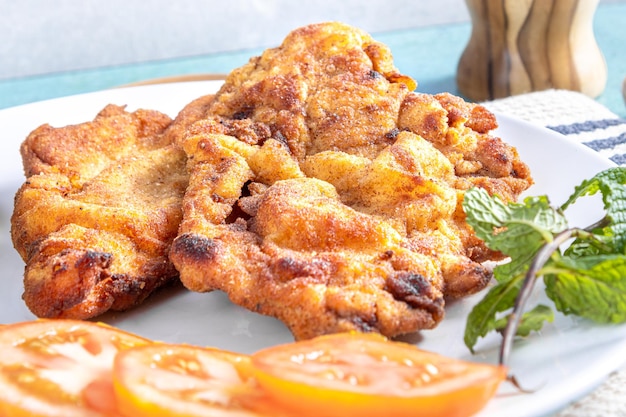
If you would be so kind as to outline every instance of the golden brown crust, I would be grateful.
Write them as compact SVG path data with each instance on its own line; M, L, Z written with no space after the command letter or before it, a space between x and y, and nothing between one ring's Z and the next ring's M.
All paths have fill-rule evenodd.
M118 106L110 105L102 110L93 121L59 128L44 125L34 130L22 144L21 149L27 179L16 195L11 231L14 245L26 263L23 298L33 313L40 317L87 318L97 316L108 310L124 310L138 304L157 288L177 277L177 272L168 258L169 248L182 217L181 200L188 181L185 153L173 143L179 126L167 116L156 111L140 110L131 113ZM185 111L193 121L200 105L195 104Z
M119 106L108 106L91 122L60 128L41 126L28 137L21 148L27 180L17 195L11 230L15 246L26 262L24 300L34 313L43 317L86 318L136 305L179 272L183 284L194 291L224 290L236 304L282 320L298 339L347 330L375 331L391 337L436 326L444 315L444 298L465 296L483 288L492 276L482 262L500 257L481 242L466 223L461 204L465 190L476 185L512 201L533 182L530 173L513 148L489 133L498 125L490 111L449 94L428 95L411 92L417 84L395 68L389 49L362 31L337 22L305 26L290 33L280 47L270 49L230 74L217 95L196 98L173 121L158 112L143 110L129 113Z
M170 254L184 284L193 291L224 290L235 303L284 321L298 339L345 330L376 331L393 336L435 326L444 316L444 296L461 297L483 288L492 275L480 262L499 257L487 249L466 224L461 206L463 191L476 184L511 201L533 181L514 149L488 134L496 125L494 116L484 108L446 94L434 96L410 92L416 83L396 71L388 49L363 32L340 23L309 25L290 33L280 47L268 50L231 74L207 110L206 118L191 126L180 143L189 158L190 181L183 203L183 220Z

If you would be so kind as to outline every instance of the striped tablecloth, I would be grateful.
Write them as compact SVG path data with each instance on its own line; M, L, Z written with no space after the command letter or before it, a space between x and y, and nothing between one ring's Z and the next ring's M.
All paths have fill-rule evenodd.
M489 109L525 120L546 127L562 134L568 138L591 148L619 165L626 165L626 119L620 117L592 99L577 92L558 90L543 91L515 96L484 103ZM586 396L557 413L554 417L626 417L626 367L611 374L603 384Z
M626 165L626 119L621 118L602 105L582 94L576 92L561 90L549 90L545 91L519 95L484 103L490 109L547 127L564 135L572 140L587 146L620 165Z

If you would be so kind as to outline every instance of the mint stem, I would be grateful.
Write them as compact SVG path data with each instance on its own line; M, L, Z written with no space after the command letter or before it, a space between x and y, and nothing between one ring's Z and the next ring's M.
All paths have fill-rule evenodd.
M499 362L501 365L508 366L512 345L526 305L534 287L539 272L557 249L580 230L574 227L573 229L568 229L556 235L552 241L543 245L534 257L525 276L519 293L516 298L513 310L508 317L507 324L503 332L503 341L500 347Z

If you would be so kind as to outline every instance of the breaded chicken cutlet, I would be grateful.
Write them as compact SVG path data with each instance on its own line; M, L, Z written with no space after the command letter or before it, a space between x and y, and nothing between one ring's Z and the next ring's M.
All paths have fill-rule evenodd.
M109 104L90 122L56 128L44 125L34 130L22 144L21 149L26 181L16 195L11 231L14 246L26 263L23 297L27 306L38 317L83 319L97 316L109 310L125 310L140 303L156 289L179 276L168 257L169 249L182 217L181 206L182 197L187 185L186 156L174 142L177 135L196 119L195 114L207 99L201 98L184 109L174 123L167 115L151 110L128 112L122 107Z
M510 202L533 183L527 166L519 159L515 149L489 133L497 126L495 117L484 108L448 94L432 95L414 93L415 81L396 70L389 49L358 29L337 22L306 26L290 33L279 47L268 50L232 72L198 121L190 126L178 142L188 156L189 185L183 199L183 220L169 255L186 287L194 291L224 290L235 304L282 320L298 339L347 330L374 331L390 337L436 326L443 317L445 297L462 297L484 288L492 274L481 262L501 257L487 249L467 225L461 205L464 191L475 185Z

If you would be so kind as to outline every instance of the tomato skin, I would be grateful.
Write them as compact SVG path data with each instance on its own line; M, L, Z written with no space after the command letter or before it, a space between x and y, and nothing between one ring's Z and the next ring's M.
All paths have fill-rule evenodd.
M271 398L287 410L299 416L331 417L350 416L371 417L388 415L396 417L412 416L429 417L464 417L473 415L485 406L506 376L506 369L502 367L466 362L423 351L404 343L388 341L377 335L346 333L320 337L306 341L268 348L251 356L254 377Z
M264 415L260 410L263 403L257 387L248 379L249 357L231 352L209 348L176 344L155 344L148 346L142 346L119 353L115 360L113 369L114 385L118 406L122 414L129 417L168 416L184 417L199 416L228 417L254 417Z
M111 383L111 369L113 358L118 351L135 345L150 343L145 339L101 323L73 320L39 320L6 325L0 328L0 416L36 416L89 417L112 416L117 414Z

